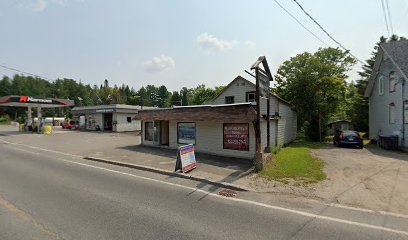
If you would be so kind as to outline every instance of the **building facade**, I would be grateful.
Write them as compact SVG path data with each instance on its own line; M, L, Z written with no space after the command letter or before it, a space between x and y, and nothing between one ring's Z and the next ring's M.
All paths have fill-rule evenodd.
M134 120L133 118L135 115L141 108L140 106L127 105L121 104L114 104L110 105L100 105L92 106L76 107L72 109L73 116L83 120L84 118L83 127L86 130L90 130L111 131L118 132L137 131L141 131L141 124L140 120Z
M406 84L408 73L408 41L402 40L393 42L381 43L376 58L372 74L369 79L368 85L365 93L365 97L369 97L369 133L370 139L377 140L381 135L388 136L399 136L399 145L402 147L408 147L407 136L407 131L406 127L408 123L408 89Z
M255 85L249 81L239 76L232 81L218 96L202 105L177 107L166 109L145 110L141 111L134 118L142 121L142 144L146 145L166 147L176 149L180 146L188 144L195 144L195 151L223 156L251 159L255 157L256 150L255 125L256 120ZM271 147L281 146L292 141L296 138L297 122L297 114L292 105L277 96L271 96L271 116L270 123ZM261 145L264 149L267 143L266 134L266 99L262 99L261 104L261 115L265 116L261 120Z

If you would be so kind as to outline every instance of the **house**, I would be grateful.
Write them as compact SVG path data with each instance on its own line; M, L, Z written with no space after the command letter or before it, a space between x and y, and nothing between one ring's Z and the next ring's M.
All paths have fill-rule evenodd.
M364 95L369 98L369 135L371 139L378 140L379 136L398 136L400 147L408 147L406 123L408 123L408 89L406 84L408 73L408 40L401 40L380 44L372 73L368 81L367 88Z
M334 135L337 129L341 131L353 130L354 128L354 127L351 121L345 120L338 120L330 122L327 125L329 129L328 134L330 135Z
M72 110L72 115L77 118L82 119L84 119L84 129L89 130L114 131L114 132L137 131L141 131L141 122L137 120L133 120L134 115L142 108L139 106L128 105L122 104L112 104L110 105L100 105L92 106L74 107Z
M255 125L257 113L254 94L256 85L238 75L218 96L202 105L188 106L175 106L171 108L143 110L136 114L134 120L142 120L142 145L157 146L174 149L186 144L195 144L195 151L223 156L251 159L255 157L256 150ZM274 95L271 98L271 112L273 116L270 120L271 144L275 146L280 146L296 139L297 121L297 114L292 104ZM264 98L261 102L261 114L265 116L261 120L261 146L266 148L266 101Z

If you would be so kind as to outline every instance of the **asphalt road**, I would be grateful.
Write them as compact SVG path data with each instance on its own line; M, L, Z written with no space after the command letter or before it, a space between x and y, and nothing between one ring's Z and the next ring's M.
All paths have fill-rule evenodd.
M204 190L196 190L173 179L166 179L160 176L103 164L93 163L72 157L38 151L0 142L0 240L37 239L210 239L392 239L408 239L408 234L404 220L396 221L395 226L400 226L394 231L388 227L384 229L380 226L363 223L350 223L345 220L336 221L331 218L320 218L313 215L299 214L296 210L272 208L264 204L255 204L250 201L220 197L213 193L208 193Z

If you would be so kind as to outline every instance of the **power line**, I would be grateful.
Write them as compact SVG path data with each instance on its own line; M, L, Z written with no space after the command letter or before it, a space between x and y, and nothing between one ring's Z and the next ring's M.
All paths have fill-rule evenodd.
M274 0L275 3L291 17L301 26L308 32L312 35L322 43L328 47L329 45L320 38L310 30L302 23L292 14L276 0Z
M39 75L24 71L11 67L4 65L0 64L0 68L1 67L5 69L21 73L23 74L32 76L37 78L41 78L46 80L51 81L50 79Z
M386 5L388 17L388 21L390 26L391 33L394 34L393 26L392 21L391 14L389 6L389 2L388 0L384 0L386 1Z
M325 34L341 48L345 51L356 60L363 64L367 64L366 63L359 59L354 55L352 54L350 50L346 48L322 27L322 25L317 22L303 7L297 0L293 0L306 15L322 30Z
M381 0L381 4L384 18L385 23L387 32L388 34L388 36L390 36L390 32L388 22L388 20L385 8L384 0Z

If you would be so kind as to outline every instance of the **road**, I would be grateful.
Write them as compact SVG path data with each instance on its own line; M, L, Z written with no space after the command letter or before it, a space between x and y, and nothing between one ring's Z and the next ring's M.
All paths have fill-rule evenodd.
M212 239L398 239L408 239L407 219L384 216L373 216L356 222L357 217L352 221L342 218L322 216L287 208L258 203L244 198L245 194L240 194L235 198L228 198L217 195L218 189L212 186L194 187L186 179L175 179L165 176L99 163L94 163L72 156L32 149L0 141L0 240L35 239ZM389 219L388 223L378 224L376 218L381 222L385 219ZM348 214L349 210L336 210L344 212L335 216Z

